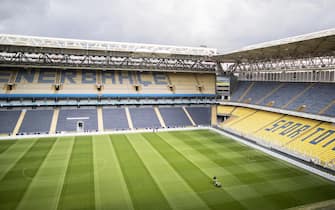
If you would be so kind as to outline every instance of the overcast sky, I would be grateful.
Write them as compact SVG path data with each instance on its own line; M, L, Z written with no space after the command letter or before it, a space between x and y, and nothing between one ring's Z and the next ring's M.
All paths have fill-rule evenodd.
M251 44L298 35L335 27L335 0L163 0L50 0L0 0L0 33L31 35L70 38L99 40L146 43L192 46L206 45L224 51L234 50Z

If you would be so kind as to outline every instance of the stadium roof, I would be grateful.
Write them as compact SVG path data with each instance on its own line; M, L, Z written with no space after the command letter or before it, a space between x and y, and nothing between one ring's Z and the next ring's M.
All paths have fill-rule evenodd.
M168 45L143 44L135 43L116 42L98 41L87 40L71 39L51 38L47 37L27 36L18 35L0 34L0 46L4 46L21 47L58 49L69 50L73 50L86 52L89 51L113 52L117 52L137 54L142 54L172 55L211 56L216 54L217 50L213 48L197 47L172 46Z
M222 62L232 62L244 60L261 60L273 58L290 58L318 56L335 55L335 28L331 29L307 34L273 41L252 45L245 47L241 49L219 55L213 56L213 59Z

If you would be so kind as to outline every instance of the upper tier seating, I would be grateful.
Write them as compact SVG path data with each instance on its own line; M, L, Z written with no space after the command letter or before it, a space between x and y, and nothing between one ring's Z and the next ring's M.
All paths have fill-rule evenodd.
M306 112L316 114L320 114L332 116L335 116L335 107L331 106L335 99L335 83L290 83L268 82L245 82L239 81L237 88L232 93L231 101L234 101L259 105L276 107L279 108Z
M325 115L334 116L335 116L335 104L330 107L329 106L329 110L328 108L324 113Z
M266 105L274 101L273 107L278 107L278 108L282 107L288 103L291 99L300 93L311 84L307 83L284 83L284 85L282 86L275 92L264 100L261 104L262 105Z
M215 74L206 74L180 73L148 72L124 71L106 71L84 70L64 70L42 69L13 69L9 68L5 69L0 69L0 98L94 98L100 97L105 98L136 97L215 97Z
M44 133L49 132L52 118L53 114L53 110L27 110L24 118L20 128L19 132L30 133L36 133L34 132Z
M98 130L97 114L97 110L95 109L86 109L83 108L79 109L61 109L59 112L58 120L57 124L56 131L76 131L77 129L77 123L79 122L83 122L84 124L84 130L87 131L94 131Z
M129 127L127 117L124 108L104 108L102 112L103 112L103 119L104 129L107 130L120 130L129 129Z
M191 116L196 125L209 125L211 124L210 119L211 121L211 108L209 107L186 107L186 108L188 112Z
M0 111L0 134L7 134L12 133L15 127L21 112L22 111L16 110L12 110L14 111Z
M134 128L157 128L161 127L161 125L153 108L151 107L144 107L140 108L129 108L130 116L131 116Z
M267 94L272 90L278 86L280 84L277 82L261 82L257 83L254 83L254 84L248 92L241 100L241 102L243 102L247 100L251 103L256 104L258 104L259 100L261 100Z
M192 126L192 124L190 121L182 108L183 107L160 107L159 109L162 116L164 120L167 127L173 127L188 126Z
M320 83L316 83L302 95L296 99L293 103L292 103L286 108L294 110L298 108L302 105L306 105L306 107L304 111L312 113L317 113L325 107L334 100L335 100L335 84Z
M231 100L234 101L239 101L240 97L244 94L247 89L251 84L251 82L238 82L237 86L235 88L232 92Z

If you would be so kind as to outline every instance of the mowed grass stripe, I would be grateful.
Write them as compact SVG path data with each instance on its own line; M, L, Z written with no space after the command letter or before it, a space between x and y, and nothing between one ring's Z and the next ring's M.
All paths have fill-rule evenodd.
M92 136L77 136L74 143L65 178L62 191L58 205L58 209L95 209L94 186L94 176L93 161L92 140Z
M263 154L267 158L271 159L271 163L279 165L281 170L277 169L275 175L273 171L263 170L251 170L249 169L255 165L241 164L237 161L235 166L241 166L238 170L234 170L237 177L243 176L250 177L250 172L257 174L267 181L262 182L255 182L252 179L248 186L262 195L262 199L266 199L266 203L270 202L276 205L277 208L287 208L308 203L312 201L321 201L327 199L335 198L335 185L331 182L310 174L303 170L286 163ZM223 139L221 142L219 139L220 135L215 133L202 131L192 133L186 132L183 134L189 136L189 138L185 137L182 139L192 139L201 143L205 149L210 144L207 142L212 142L217 145L224 145L227 140ZM264 202L259 203L260 199L259 197L248 196L247 199L243 199L242 202L251 207L255 207L256 209L262 206L264 207ZM216 154L222 157L223 155L219 148L211 147L213 148L207 152L211 154ZM317 192L313 189L317 189L318 192L322 191L327 192L320 196L315 196L311 200L311 192ZM259 152L251 148L249 154L241 153L241 155L245 155L246 162L248 162L248 156L252 156L254 152L259 153ZM264 163L263 158L258 154L255 160L261 167ZM235 186L228 190L236 190L237 193L241 192L241 189L238 189L239 186ZM205 144L205 140L199 140L198 135L209 138ZM242 145L236 142L236 146L232 147L235 149ZM215 142L210 138L214 136ZM219 160L218 156L213 159ZM230 168L233 166L225 167L226 168Z
M36 174L19 205L16 209L23 209L21 210L30 209L38 210L51 209L57 209L58 202L59 198L62 188L67 167L68 162L70 157L74 141L74 137L59 137L54 144L46 158Z
M101 136L93 136L93 147L94 159L95 197L96 209L133 209L132 202L124 179L114 150L109 137L110 136L105 135Z
M147 141L143 135L137 133L135 134L128 134L127 136L129 141L136 151L146 167L161 190L170 204L174 209L185 209L183 210L192 209L209 209L208 207L185 181L179 175L173 168Z
M247 165L251 165L255 163L252 169L258 170L260 169L264 170L273 169L287 169L288 163L284 162L255 149L247 146L239 142L234 141L219 134L212 131L198 131L192 133L186 132L185 134L193 136L197 140L203 144L206 144L207 147L218 151L226 158L230 158L232 161L232 165L235 165L237 163L242 166ZM291 170L296 173L299 172L304 172L302 173L298 173L298 175L303 175L308 173L303 171ZM224 148L224 152L222 151Z
M146 133L143 134L150 144L158 151L183 178L211 209L222 209L223 206L228 209L244 209L240 202L236 200L231 196L223 189L215 188L211 182L211 178L201 171L200 169L187 159L179 152L167 143L161 137L154 133Z
M55 141L55 138L42 138L37 140L34 144L8 172L0 181L0 209L15 209L19 203L30 184L48 153Z
M9 147L17 142L17 140L0 140L1 141L0 144L0 154L7 150Z
M33 146L36 141L36 139L32 139L28 140L24 140L18 141L13 145L7 149L7 150L0 154L0 180L2 179L11 168L13 168L17 161L19 161L26 152Z
M222 167L217 164L209 158L208 159L207 154L204 154L198 151L187 144L183 141L177 138L172 134L169 132L161 132L163 133L158 133L158 135L176 150L181 153L184 157L190 161L204 172L207 176L211 177L216 176L220 178L224 178L225 179L224 184L226 188L228 186L243 185L240 180L235 177L231 172L225 169L225 167Z
M264 178L261 173L254 172L250 172L237 161L237 162L222 155L224 153L219 151L221 149L208 148L208 142L201 140L200 141L196 138L188 133L176 132L172 132L173 136L177 136L190 146L194 148L205 155L213 161L230 172L234 176L242 182L244 186L236 189L236 185L230 185L235 187L227 190L243 203L246 207L254 209L265 208L275 209L276 208L281 208L281 203L274 200L263 199L263 196L268 194L261 193L263 192L257 188L254 187L250 184L257 183L266 183L266 185L260 185L262 186L266 186L267 189L271 189L270 192L277 192L277 187L272 185L269 179ZM293 197L286 195L286 199L293 203L298 203L298 201ZM229 177L222 177L225 181L229 180ZM207 136L212 135L208 131ZM249 161L247 157L245 157L245 161ZM240 192L248 192L245 194ZM203 147L205 149L198 149ZM221 144L224 144L224 140ZM213 144L217 144L214 141ZM227 164L230 167L226 167Z
M113 145L119 161L123 175L127 184L129 192L131 196L134 208L137 209L154 209L152 210L161 209L171 209L169 204L146 168L138 155L129 142L125 135L111 135L111 141Z
M300 188L296 188L292 187L297 185L304 186L308 183L312 187L320 186L326 184L326 185L331 182L324 182L324 179L318 176L311 174L304 170L281 160L275 159L275 158L256 150L251 147L248 153L243 152L239 154L243 157L245 163L235 162L242 167L249 173L251 172L260 174L264 178L272 183L277 182L278 188L281 188L280 183L286 181L284 180L288 178L294 180L293 183L288 184L292 190L296 190ZM199 135L203 137L209 137L208 141L217 146L224 145L226 140L220 141L218 139L221 135L216 133L210 132L203 132L186 133L187 135L194 136L194 141L195 140L205 145L204 141L200 141L198 137ZM224 153L217 147L213 146L212 149L216 151L220 156L224 156ZM245 146L237 142L236 143L236 148L239 146L243 147ZM239 170L237 174L241 173L244 174L245 172ZM263 159L269 159L269 162L264 162ZM276 167L269 167L269 163L270 164ZM215 136L214 137L214 142L211 137ZM233 157L232 161L236 161ZM235 151L236 154L240 152ZM206 144L207 146L210 144Z
M200 130L195 132L185 132L184 134L191 137L201 143L198 147L206 146L203 150L212 149L220 152L223 157L232 161L226 164L226 166L230 166L228 164L234 165L238 164L240 165L249 164L257 160L258 165L263 164L268 164L272 162L277 162L277 160L258 151L252 148L235 141L234 141L219 134L211 131Z
M207 156L219 165L230 171L245 184L249 184L261 182L266 182L273 179L273 180L288 177L301 177L309 174L305 172L297 170L284 164L279 164L280 161L259 152L251 148L247 152L238 152L238 147L245 147L236 142L236 146L229 146L226 148L230 151L222 150L222 145L226 145L227 141L224 137L221 141L216 141L220 136L216 133L200 131L202 132L184 133L177 132L173 135L182 135L183 141L191 146L203 149L196 149L205 154L211 154ZM270 168L269 170L267 167L270 163L273 165L279 165L276 169ZM207 136L207 140L199 138L199 136ZM227 153L235 157L235 158L226 155Z
M268 181L264 177L259 175L259 173L255 172L250 172L245 168L241 166L243 163L248 162L250 157L246 156L236 159L225 156L226 149L222 149L222 147L216 149L212 147L208 147L208 143L214 144L218 144L211 140L211 133L207 131L208 140L201 140L197 139L194 135L200 132L187 133L181 132L172 132L173 135L185 142L185 143L199 152L205 155L214 162L220 166L225 168L226 170L230 170L231 174L234 174L242 183L246 184L250 184L256 182L264 182ZM221 144L222 145L226 142L222 141ZM237 153L238 150L233 150ZM259 157L262 158L264 157Z
M224 169L226 168L221 167L201 153L198 152L182 141L173 136L170 132L161 132L156 134L158 135L177 151L182 154L187 159L191 162L197 167L205 174L209 177L213 177L214 175L218 177L223 177L224 181L224 187L238 185L244 185L237 178L228 171Z
M223 181L223 187L234 199L239 201L245 208L254 209L266 208L269 209L276 209L276 205L262 198L262 194L258 192L247 184L243 184L236 176L224 167L217 164L209 158L207 157L208 153L200 153L197 149L193 149L187 144L182 140L176 140L177 138L173 135L173 131L168 133L160 133L164 140L178 151L180 152L188 159L200 168L208 176L218 176L219 180ZM245 199L251 197L256 197L258 198L257 202L249 203L246 202ZM192 150L192 153L188 152ZM208 164L211 167L207 167ZM201 146L197 147L202 148Z

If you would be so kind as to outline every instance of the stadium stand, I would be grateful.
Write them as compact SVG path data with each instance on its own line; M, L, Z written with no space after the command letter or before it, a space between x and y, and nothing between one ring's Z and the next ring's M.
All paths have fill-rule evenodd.
M9 111L9 110L7 111L0 111L0 134L7 134L12 133L15 127L21 112L22 111L17 110L13 110Z
M250 112L249 108L238 107L231 113L231 118L220 125L223 128L227 130L252 139L259 143L278 149L286 153L299 155L307 160L311 160L326 167L334 167L335 161L335 128L334 124L310 119L276 113L257 110ZM221 106L221 110L227 110L228 113L231 107L226 108Z
M325 111L323 114L331 116L335 116L335 104L331 106L326 110Z
M288 103L291 99L300 93L304 90L309 86L309 83L284 83L284 85L282 86L275 92L264 100L263 101L261 104L262 105L266 105L272 102L274 102L273 107L278 107L278 108L282 107Z
M186 107L186 108L188 112L191 116L196 125L209 125L212 123L210 122L211 116L211 111L210 107Z
M53 110L27 110L19 131L21 133L48 133L50 129L51 122L53 113Z
M182 107L160 107L159 110L164 120L167 127L175 127L188 126L192 126L192 124L185 113Z
M0 134L5 134L14 133L16 125L18 127L15 133L26 134L36 134L62 132L72 132L76 131L85 132L94 132L98 130L98 108L94 107L88 108L66 108L25 110L24 115L19 111L0 111L0 118L5 120L0 121ZM102 110L101 123L103 127L102 131L119 130L138 129L169 127L176 127L193 126L191 119L194 123L194 125L211 125L211 107L200 106L182 107L158 107L148 106L146 107L127 107L123 108L111 107L104 107ZM126 113L127 108L129 111L129 116L133 127L130 128ZM79 130L78 123L82 122L82 131ZM23 116L22 121L19 123L21 115ZM57 117L52 116L57 113ZM160 115L161 119L159 119L158 114Z
M22 69L20 69L16 71L11 72L13 73L12 74L11 78L15 78L15 82L12 90L11 90L7 92L14 95L31 94L31 93L38 94L52 94L54 93L53 88L53 84L55 84L56 75L56 71L52 70Z
M129 108L130 113L132 120L134 128L160 128L161 126L161 125L154 110L154 108L150 107L141 107L139 108Z
M128 123L126 115L125 110L124 108L105 108L102 110L103 114L103 119L104 129L107 130L120 130L129 129Z
M231 100L234 101L239 101L240 97L244 95L243 94L247 91L248 87L252 84L252 82L246 81L239 81L236 86L236 88L232 90Z
M226 122L227 123L235 123L256 112L255 110L247 108L239 107L237 108L236 108L232 111L231 115L232 115L230 119L235 119L234 121Z
M95 98L99 97L104 98L137 97L211 97L215 96L215 74L200 74L196 76L190 73L175 73L153 72L117 71L74 70L30 69L13 69L4 71L0 75L0 80L2 88L0 94L0 98L91 98ZM12 84L7 89L8 84Z
M335 126L329 123L318 123L317 125L307 131L302 135L298 137L294 140L285 145L287 147L293 151L316 158L323 163L327 163L335 159Z
M303 110L310 113L317 113L335 99L335 93L334 95L335 88L335 84L321 83L316 83L303 94L287 107L289 109L294 110L298 109L301 105L305 105L307 107Z
M235 107L233 106L218 106L217 109L217 114L220 115L229 115L234 111Z
M275 82L256 82L258 83L254 83L254 85L249 89L248 93L241 98L240 101L243 102L247 101L249 103L257 104L258 101L263 97L268 94L268 93L279 85L279 83Z
M197 83L195 78L193 74L189 75L190 74L186 74L182 73L184 74L169 74L169 78L170 84L175 86L175 93L191 93L198 92L197 86L196 85Z
M195 77L198 85L199 88L200 86L200 91L203 93L207 94L211 94L216 92L215 87L215 86L209 84L214 84L215 82L215 78L210 74L194 74Z
M290 110L308 112L306 113L320 114L334 116L334 106L329 107L324 113L320 113L324 108L335 100L335 94L333 94L335 89L335 84L331 83L290 83L268 82L253 82L254 85L248 89L252 83L240 81L239 86L232 94L231 101L236 101L253 104L257 104L265 106L271 106ZM243 93L248 92L244 96Z
M57 92L59 94L78 94L80 95L84 93L89 95L92 94L96 94L97 92L96 86L97 82L96 78L97 76L97 72L95 71L81 70L62 70L61 73L60 81L61 87Z
M83 130L80 132L87 131L98 131L97 113L96 109L79 108L74 108L72 109L62 109L60 110L57 124L56 131L60 132L61 131L67 131L71 132L76 131L81 127ZM81 122L82 126L77 125Z

